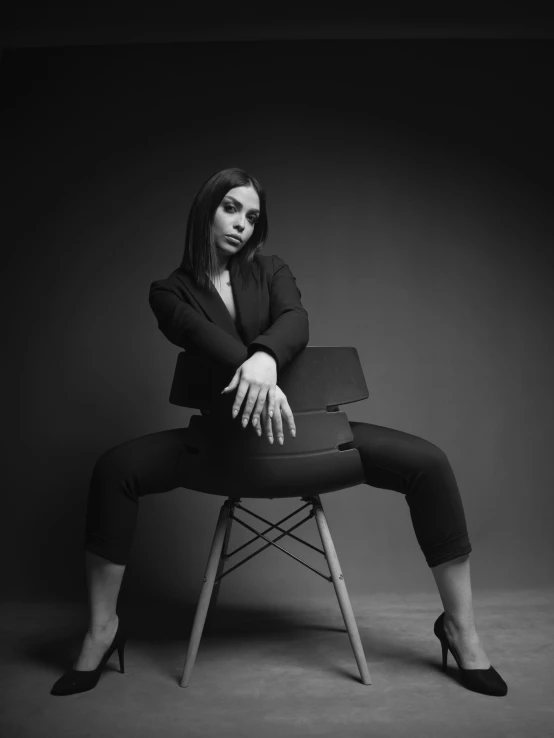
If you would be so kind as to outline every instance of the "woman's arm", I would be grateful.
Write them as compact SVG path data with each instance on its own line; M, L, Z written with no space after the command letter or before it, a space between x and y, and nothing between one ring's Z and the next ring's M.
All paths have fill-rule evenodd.
M270 327L248 345L248 357L252 356L255 351L266 350L276 359L278 371L282 370L299 352L305 348L309 340L309 327L308 314L301 302L301 294L291 270L280 257L274 255L272 258L274 266L274 271L270 289Z
M270 327L248 345L249 359L255 361L259 357L258 365L251 366L251 361L246 362L238 368L230 382L223 392L237 390L232 410L234 418L247 397L242 413L242 422L245 426L250 418L259 436L262 428L261 415L268 440L273 443L272 424L280 443L283 443L282 415L285 417L292 435L296 433L294 418L286 397L277 385L277 370L282 369L307 345L309 338L308 315L301 302L301 295L291 271L280 257L272 256L275 269L272 277L270 296ZM265 350L276 360L263 361L263 355L260 349Z
M174 293L164 280L152 282L149 295L149 303L156 317L160 331L171 343L185 349L199 350L216 365L228 369L234 370L244 362L248 357L246 346L221 328L208 320L190 305Z

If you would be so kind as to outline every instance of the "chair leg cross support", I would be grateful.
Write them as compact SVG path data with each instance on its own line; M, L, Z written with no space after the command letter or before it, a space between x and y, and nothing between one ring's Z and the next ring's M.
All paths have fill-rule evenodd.
M361 641L344 579L319 496L302 498L306 504L260 533L235 516L235 508L239 508L262 521L269 524L265 519L240 505L240 501L229 497L222 505L216 527L190 637L187 654L180 683L181 687L188 687L209 608L211 615L215 609L220 583L222 578L270 546L274 546L326 579L333 583L341 611L360 673L362 683L366 685L372 684ZM322 573L282 547L275 542L287 535L324 555L329 567L330 577ZM311 517L315 517L323 548L322 550L296 536L292 535L291 531L308 521ZM227 552L233 519L257 535L228 555ZM225 561L260 537L267 543L224 572ZM309 515L287 530L280 527L283 522L310 505L313 507ZM282 533L272 540L266 537L267 533L275 528Z

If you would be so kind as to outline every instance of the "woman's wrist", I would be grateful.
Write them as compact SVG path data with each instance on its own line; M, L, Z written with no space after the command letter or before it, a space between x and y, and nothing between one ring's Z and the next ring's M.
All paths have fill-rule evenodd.
M264 356L270 359L277 365L277 362L275 357L268 351L266 351L262 349L258 349L252 353L250 357L251 358L255 356L263 355Z

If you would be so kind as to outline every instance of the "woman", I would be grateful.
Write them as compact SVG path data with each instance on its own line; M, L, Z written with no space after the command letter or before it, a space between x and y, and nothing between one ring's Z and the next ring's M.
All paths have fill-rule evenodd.
M277 384L278 372L308 344L308 318L292 273L280 257L259 254L267 235L266 195L258 181L239 168L221 170L206 181L197 194L188 217L183 262L167 279L152 282L149 301L163 334L176 345L205 358L217 377L225 377L223 393L236 392L232 407L233 418L242 410L242 426L251 422L260 437L263 433L270 443L284 441L284 428L295 436L295 422L287 399ZM506 695L506 683L490 664L474 625L469 558L471 549L460 494L449 462L443 451L427 441L407 433L362 422L350 422L355 446L359 452L368 485L398 491L406 496L417 540L433 573L444 608L433 629L442 646L444 669L449 649L458 664L465 687L489 695ZM62 695L93 689L109 656L118 648L122 672L125 635L119 627L116 604L136 524L140 496L187 487L187 428L158 432L125 442L101 455L93 470L87 506L85 549L90 611L89 626L77 662L55 683L51 694Z

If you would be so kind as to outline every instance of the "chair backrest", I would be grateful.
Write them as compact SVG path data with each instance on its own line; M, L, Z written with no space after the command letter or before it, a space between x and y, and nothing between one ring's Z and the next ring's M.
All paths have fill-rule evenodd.
M240 423L241 413L234 420L230 414L236 392L219 395L229 376L220 383L203 359L195 355L179 354L170 395L171 404L192 408L210 408L209 416L191 416L189 427L189 450L197 454L210 474L199 479L193 488L219 495L218 484L225 484L225 494L229 494L234 482L242 496L260 497L277 496L296 496L301 493L330 491L362 483L363 472L357 450L348 447L353 438L346 413L339 411L339 405L366 399L369 394L357 351L354 347L332 347L308 346L293 359L279 375L278 385L286 395L295 419L297 437L292 439L284 421L285 444L269 444L264 434L259 438L250 423L244 430ZM244 491L252 484L250 492Z
M368 398L369 394L356 347L347 347L308 346L299 353L278 376L278 385L286 395L293 413L329 409ZM215 373L201 357L182 351L178 357L169 399L169 403L190 408L213 408L220 400L219 393L230 378L223 373ZM219 378L221 387L216 383Z

